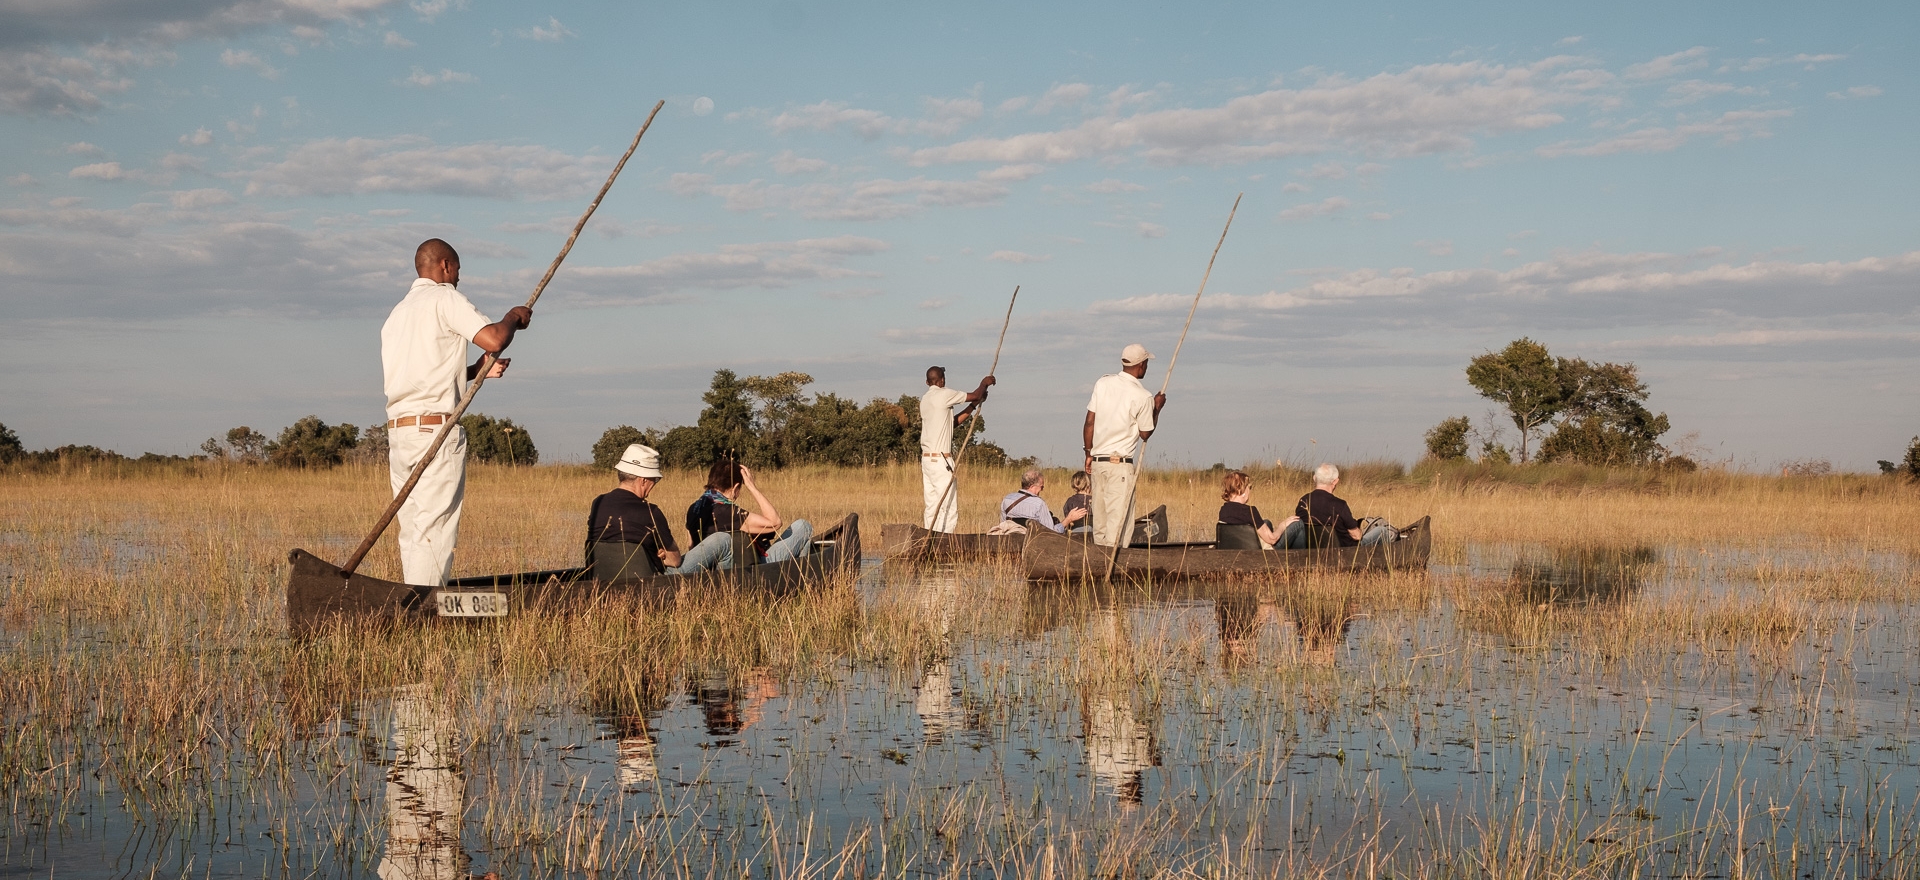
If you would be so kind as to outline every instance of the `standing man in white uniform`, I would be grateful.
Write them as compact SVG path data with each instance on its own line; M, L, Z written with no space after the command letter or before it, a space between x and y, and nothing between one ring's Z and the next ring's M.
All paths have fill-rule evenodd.
M1149 393L1141 384L1151 355L1141 344L1130 344L1121 352L1122 371L1099 378L1094 387L1083 426L1083 444L1087 469L1092 479L1091 503L1094 543L1105 546L1130 544L1131 528L1127 511L1134 487L1137 446L1153 434L1166 395Z
M926 373L927 388L920 405L924 510L923 527L936 532L953 532L957 526L957 487L948 491L954 477L953 438L954 428L965 421L988 393L987 389L997 381L993 375L985 376L974 391L966 393L946 388L945 367L931 366ZM952 407L963 403L969 404L960 414L952 414Z
M380 334L388 419L390 480L396 495L440 430L451 433L397 514L399 547L406 584L443 587L450 573L464 491L464 468L467 446L463 430L450 419L466 381L471 381L481 362L465 363L467 342L496 355L510 344L517 330L529 326L531 313L524 305L512 308L500 322L491 323L457 290L460 262L456 251L441 239L431 239L419 245L414 259L418 277L384 324ZM489 372L489 379L502 375L510 362L499 358Z

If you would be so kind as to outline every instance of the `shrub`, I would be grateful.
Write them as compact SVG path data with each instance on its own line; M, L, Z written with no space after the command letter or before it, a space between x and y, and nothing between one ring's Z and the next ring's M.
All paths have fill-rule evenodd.
M475 413L463 416L459 421L466 434L469 456L477 461L524 466L530 466L538 462L538 453L529 433L510 419L496 419L490 416Z
M1468 417L1460 416L1446 419L1437 424L1425 434L1427 454L1434 459L1445 461L1453 461L1466 459L1468 452L1468 435L1471 430L1471 423Z
M310 414L284 429L275 440L266 444L264 450L268 461L276 466L308 468L331 467L342 463L349 452L358 444L359 428L348 423L330 426L316 416Z

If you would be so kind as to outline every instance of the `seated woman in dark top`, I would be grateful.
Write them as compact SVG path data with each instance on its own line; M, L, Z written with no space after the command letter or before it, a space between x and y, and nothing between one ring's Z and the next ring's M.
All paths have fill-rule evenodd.
M1277 528L1272 521L1262 518L1257 508L1251 505L1251 481L1245 473L1238 471L1227 472L1223 480L1222 498L1224 502L1219 512L1218 523L1225 525L1245 524L1253 526L1258 534L1263 549L1271 549L1281 538L1281 530L1297 521L1298 517L1291 518Z
M617 488L596 498L591 505L586 543L589 565L596 568L595 578L610 580L644 576L652 572L623 568L611 572L604 564L597 565L604 545L609 553L637 546L641 555L667 573L676 573L682 561L665 514L646 498L662 477L657 451L641 444L631 444L614 466L620 480Z
M811 543L812 525L801 518L784 531L780 530L782 519L773 504L754 483L750 470L729 458L722 458L711 465L706 490L688 509L686 524L692 539L702 548L715 541L724 541L727 547L718 567L729 567L734 564L730 532L744 532L752 536L756 559L748 563L777 562L806 555ZM744 487L760 510L755 512L739 505L737 499Z
M1354 517L1347 502L1332 494L1340 480L1339 468L1329 463L1321 463L1314 472L1315 489L1300 499L1296 507L1295 516L1308 524L1298 534L1299 546L1308 546L1307 529L1313 529L1320 537L1311 541L1314 545L1346 547L1387 543L1395 539L1397 531L1382 521L1363 532L1363 523ZM1289 533L1287 546L1292 546L1296 536Z
M1071 476L1070 483L1073 493L1065 500L1060 521L1065 522L1075 522L1075 510L1086 511L1077 521L1078 524L1069 526L1069 534L1091 534L1092 530L1090 513L1091 499L1090 492L1091 482L1090 475L1085 471L1077 471Z

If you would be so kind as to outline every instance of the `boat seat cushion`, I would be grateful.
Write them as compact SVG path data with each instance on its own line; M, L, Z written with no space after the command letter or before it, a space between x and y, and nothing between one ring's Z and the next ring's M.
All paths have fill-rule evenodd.
M653 556L646 551L647 544L618 542L597 542L590 547L588 560L595 580L602 583L610 583L635 580L659 574Z
M1260 538L1254 526L1242 523L1216 523L1216 536L1215 549L1228 550L1262 550Z

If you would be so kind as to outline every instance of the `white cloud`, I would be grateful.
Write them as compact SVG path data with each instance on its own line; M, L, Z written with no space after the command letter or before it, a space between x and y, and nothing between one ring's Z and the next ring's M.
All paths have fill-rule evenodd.
M395 80L396 84L402 84L417 87L426 88L455 83L472 83L477 80L472 74L454 71L444 68L437 73L430 73L417 66L412 68L411 74L405 80Z
M1578 35L1575 35L1562 38L1555 43L1555 45L1563 47L1576 45L1584 41L1584 36Z
M85 179L109 181L115 181L127 178L127 174L118 162L105 162L85 165L73 168L68 176L73 179Z
M918 308L925 310L938 310L944 308L949 304L949 300L938 298L931 298L918 303Z
M1085 101L1092 91L1091 86L1084 83L1055 84L1049 90L1033 103L1031 112L1038 115L1044 115L1058 108L1075 106Z
M406 49L415 47L417 44L396 32L388 30L383 37L383 44L386 48L395 49Z
M890 246L881 240L853 235L819 239L727 245L714 252L677 254L629 266L571 268L554 283L558 300L574 305L609 305L654 302L683 290L778 289L809 281L870 277L875 273L848 268L849 259L885 252ZM509 288L531 284L541 270L529 269L503 276L500 283Z
M1667 91L1669 104L1683 104L1692 103L1703 99L1736 91L1736 85L1693 79L1680 82L1668 87Z
M758 158L758 153L749 151L731 152L724 150L713 150L703 153L700 157L700 164L705 165L715 165L728 168L738 167L752 162Z
M221 52L220 59L223 65L235 69L251 69L259 75L270 80L280 77L280 71L271 66L268 62L252 50L225 49Z
M24 172L13 175L7 179L9 185L17 187L30 187L37 186L39 182L33 175Z
M938 137L945 137L953 135L966 125L977 120L983 115L984 109L981 101L972 98L944 99L926 98L922 102L925 110L923 118L913 123L910 128L913 133Z
M916 177L906 180L878 179L859 181L850 184L810 183L801 185L769 184L759 180L735 184L716 183L712 175L697 173L676 173L668 180L668 190L686 197L709 195L721 197L727 210L742 211L790 210L808 219L852 220L859 221L892 219L917 213L927 207L974 207L997 203L1006 197L1007 187L988 181L947 181Z
M1136 227L1136 231L1139 236L1145 238L1162 238L1168 233L1168 227L1145 221L1140 221Z
M1441 240L1418 240L1414 242L1415 246L1424 249L1432 256L1451 256L1455 250L1451 240L1439 239Z
M1827 97L1838 100L1860 99L1880 96L1884 91L1877 86L1866 85L1851 87L1843 91L1829 92Z
M1325 162L1315 164L1306 174L1309 178L1328 180L1343 179L1349 174L1345 166L1337 162Z
M1666 78L1690 71L1705 68L1709 62L1705 59L1711 50L1703 46L1696 46L1686 50L1657 58L1651 61L1627 66L1621 73L1622 78L1634 81L1648 81Z
M1032 178L1045 170L1045 166L1037 163L1025 163L1014 165L1005 165L1000 167L979 172L976 176L980 180L997 182L1012 181L1020 181Z
M134 82L122 72L127 65L114 59L67 56L40 50L0 51L0 112L23 114L70 115L99 110L105 105L101 95L125 92Z
M214 138L210 130L202 126L190 134L180 136L179 143L190 146L205 146L212 143Z
M63 151L69 155L104 156L107 151L89 142L82 141L68 145Z
M1286 209L1277 214L1277 219L1284 221L1302 220L1317 217L1331 216L1345 211L1351 204L1347 197L1333 196L1319 202L1301 204Z
M1847 59L1845 54L1813 54L1801 53L1787 56L1752 57L1740 63L1736 67L1730 64L1722 67L1723 71L1736 69L1741 72L1756 72L1774 66L1784 64L1797 64L1808 70L1814 70L1818 65Z
M1749 137L1762 138L1770 136L1769 122L1794 115L1791 109L1729 111L1709 121L1678 124L1670 127L1647 127L1593 143L1581 145L1571 141L1563 141L1538 148L1535 152L1544 157L1575 156L1602 156L1633 152L1665 152L1673 150L1698 137L1716 137L1722 144L1735 142Z
M555 18L550 16L546 25L537 25L530 28L515 31L515 35L521 38L544 42L561 42L569 38L579 36Z
M1220 106L1135 112L1125 116L1120 110L1147 99L1150 94L1119 90L1110 97L1110 111L1069 128L994 138L976 138L910 152L909 162L921 166L963 162L1056 163L1132 155L1156 164L1232 164L1346 148L1397 156L1468 150L1476 134L1542 129L1564 120L1553 108L1586 100L1580 93L1551 83L1553 73L1574 63L1572 59L1552 58L1517 68L1479 62L1425 65L1357 80L1332 75L1299 89L1280 88L1230 99Z
M541 146L486 143L443 146L417 135L387 139L323 139L302 144L287 151L283 159L231 175L247 180L246 196L286 197L380 193L415 193L517 199L566 199L589 191L601 181L612 160L595 156L574 156Z
M997 250L984 259L986 260L1018 264L1046 262L1052 259L1052 255L1034 255L1018 251L1006 250Z
M1087 185L1082 188L1088 192L1102 194L1113 194L1144 191L1148 188L1139 184L1112 178L1108 178Z
M1301 193L1310 192L1311 188L1307 185L1296 182L1288 182L1282 186L1282 191L1286 193Z
M410 5L422 22L431 23L440 15L451 9L464 10L468 7L466 0L413 0Z
M777 173L792 175L817 173L830 167L830 163L823 159L800 157L790 150L786 150L772 157L768 162Z
M892 125L892 118L877 111L853 108L842 102L824 101L782 112L767 122L777 134L801 130L827 132L843 126L864 138L873 139L885 133Z
M174 208L184 210L196 210L231 203L235 200L232 194L226 190L215 188L203 188L168 193L169 201Z

